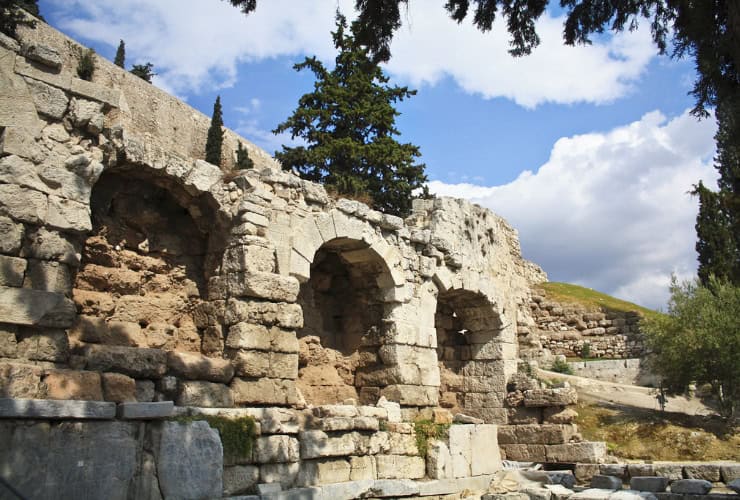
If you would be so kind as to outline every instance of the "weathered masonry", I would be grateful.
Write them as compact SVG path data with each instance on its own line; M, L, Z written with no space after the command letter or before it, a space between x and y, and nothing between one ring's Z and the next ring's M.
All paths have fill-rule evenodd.
M517 325L529 321L529 286L546 278L540 268L522 258L516 233L503 219L466 201L447 198L417 201L406 220L374 211L357 201L331 199L322 187L283 171L265 152L227 130L225 138L226 165L221 169L201 160L209 119L147 83L98 57L92 82L77 79L75 69L83 48L41 22L35 30L22 29L19 41L0 36L0 399L0 444L14 453L0 454L0 472L22 484L36 486L42 499L61 484L82 484L94 491L96 479L68 471L53 460L80 463L105 457L80 458L84 445L70 447L68 456L26 452L28 443L97 440L117 448L114 463L128 464L120 479L120 498L182 497L181 455L184 437L196 435L204 451L189 463L224 455L197 422L131 424L173 415L249 415L257 420L256 443L248 458L226 462L203 496L248 492L257 483L280 483L285 487L362 481L475 478L499 469L498 434L515 435L516 423L547 431L501 448L510 459L562 459L569 449L595 460L603 454L603 445L580 442L570 420L547 421L574 401L572 391L541 388L517 375ZM446 438L421 451L415 444L413 421L424 417L445 425L456 412L464 415ZM256 168L231 172L238 141L246 145ZM389 495L421 494L417 485L387 483ZM44 463L45 481L32 477L29 463Z

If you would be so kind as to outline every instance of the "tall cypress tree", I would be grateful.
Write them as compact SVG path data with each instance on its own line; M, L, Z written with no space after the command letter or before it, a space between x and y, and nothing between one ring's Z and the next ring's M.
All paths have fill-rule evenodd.
M698 254L699 265L698 270L698 275L702 285L708 286L712 275L723 280L732 278L734 257L735 253L729 218L723 204L723 193L711 191L700 182L694 189L693 194L699 197L699 210L695 226L697 234L696 250Z
M125 44L123 40L120 40L119 46L118 46L114 61L114 64L122 68L126 67L125 66Z
M217 96L214 106L210 127L208 131L205 154L205 160L213 165L220 166L222 154L223 133L223 124L222 109L220 100L220 96Z
M395 125L395 119L399 114L392 104L414 95L415 91L402 87L388 85L389 80L365 47L355 40L355 32L358 27L356 23L352 25L351 33L347 33L347 20L337 12L336 31L332 33L337 53L334 70L329 71L314 56L293 67L297 70L310 69L316 76L313 91L302 96L294 113L273 131L277 133L289 130L294 138L302 137L309 146L285 147L274 155L282 162L284 169L295 169L303 178L324 183L339 193L372 199L373 208L396 214L405 214L409 211L414 191L423 187L426 180L423 164L414 164L420 155L419 148L411 143L399 143L395 138L399 133Z

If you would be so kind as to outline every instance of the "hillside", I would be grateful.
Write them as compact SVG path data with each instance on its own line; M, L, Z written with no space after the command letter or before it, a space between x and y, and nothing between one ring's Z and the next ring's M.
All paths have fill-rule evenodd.
M556 282L545 282L534 286L534 288L542 291L544 296L549 300L564 304L575 304L587 309L595 310L604 309L617 312L638 312L647 317L652 317L660 312L641 306L637 304L616 298L607 294L588 288L573 284Z

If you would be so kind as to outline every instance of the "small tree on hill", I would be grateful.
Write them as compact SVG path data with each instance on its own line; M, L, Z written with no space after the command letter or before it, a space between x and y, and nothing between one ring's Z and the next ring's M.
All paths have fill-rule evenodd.
M125 44L123 40L120 40L116 53L114 61L114 64L122 68L125 68Z
M253 160L249 157L247 149L243 147L241 142L239 142L238 147L236 151L236 169L241 170L254 168L254 164Z
M157 74L153 72L153 64L149 62L145 64L141 65L134 65L130 71L130 73L135 75L151 84L151 78Z
M82 53L77 66L76 70L78 77L82 79L87 81L91 81L95 68L95 63L94 59L95 53L94 49L91 48Z
M695 282L678 283L676 279L672 279L668 314L660 315L644 320L642 326L646 334L647 345L654 352L653 369L662 376L666 385L671 392L683 392L690 383L710 384L719 399L721 412L727 416L736 415L740 401L740 304L740 287L711 276L708 280L708 286L703 286Z
M213 165L220 166L221 162L223 137L223 126L222 109L220 100L220 96L217 96L214 106L211 122L207 137L205 152L205 160Z
M405 214L409 211L414 191L423 187L426 180L424 165L413 163L420 155L419 148L409 143L400 143L393 137L400 133L395 126L395 119L399 114L392 104L416 94L406 87L391 86L379 65L369 56L368 49L356 42L354 33L358 25L352 24L351 33L347 33L347 20L337 12L336 31L332 33L337 53L334 70L329 71L314 56L293 67L298 71L309 68L315 75L314 91L302 96L294 113L274 130L275 134L289 130L293 138L300 137L306 140L309 146L285 147L274 156L282 162L284 169L294 169L304 178L323 183L342 194L371 197L374 208L394 214Z

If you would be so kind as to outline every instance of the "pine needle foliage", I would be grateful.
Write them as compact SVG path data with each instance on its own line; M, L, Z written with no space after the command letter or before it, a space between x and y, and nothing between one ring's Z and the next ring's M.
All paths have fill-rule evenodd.
M405 87L388 85L389 80L380 67L370 56L367 48L356 41L355 32L358 26L355 22L349 30L346 18L337 12L336 29L332 34L337 52L334 69L329 70L315 57L310 57L293 67L298 71L307 69L313 72L316 78L313 91L302 96L294 113L273 131L275 134L290 131L292 137L304 139L306 146L286 147L275 154L285 169L295 171L303 178L324 184L341 195L370 198L375 209L403 216L409 212L414 191L421 189L426 181L423 164L414 163L420 155L418 146L398 142L395 137L400 134L394 122L399 113L393 105L417 93Z
M235 167L237 170L241 170L250 169L254 167L254 161L249 157L247 149L243 147L242 143L238 142L238 147L236 151L236 160Z
M95 67L95 50L91 48L85 51L84 51L79 60L76 70L78 77L82 79L87 81L91 81L94 73Z
M116 53L114 60L114 64L122 68L125 68L125 44L124 40L120 40Z

